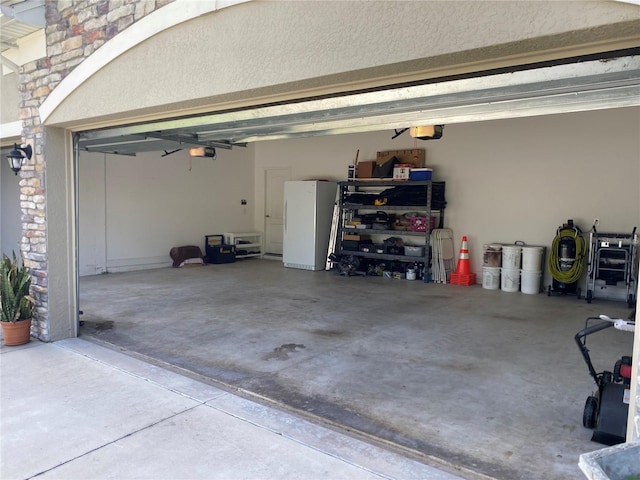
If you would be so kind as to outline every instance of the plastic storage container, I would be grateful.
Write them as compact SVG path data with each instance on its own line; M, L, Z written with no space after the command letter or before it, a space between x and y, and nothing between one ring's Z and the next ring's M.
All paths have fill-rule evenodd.
M426 216L413 216L410 220L410 231L425 232L426 230ZM430 216L430 228L432 231L435 227L435 220L436 220L435 216Z
M413 256L420 257L424 256L424 247L422 246L411 246L405 245L404 250L404 254L407 256Z
M542 271L528 271L523 269L521 272L521 289L522 293L527 294L536 294L540 293L541 289L541 283Z
M500 275L501 271L501 267L495 267L483 266L483 280L482 285L484 289L493 290L498 290L500 287L500 281L501 277Z
M522 246L513 244L515 245L502 245L502 268L507 269L521 269L521 254Z
M224 245L206 246L206 253L207 263L215 264L219 264L232 263L236 261L236 247L233 245L226 245L222 244Z
M520 287L520 269L501 268L501 290L507 292L518 292Z
M489 244L483 246L483 266L488 267L493 267L493 268L502 266L502 244Z
M432 169L428 168L411 168L409 175L409 180L431 180L432 176Z
M223 239L223 235L217 235L219 234L215 235L206 235L205 238L205 247L212 246L218 246L223 244L224 243Z
M543 262L545 247L539 246L523 246L522 249L522 265L521 263L522 270L530 272L541 272L543 269Z

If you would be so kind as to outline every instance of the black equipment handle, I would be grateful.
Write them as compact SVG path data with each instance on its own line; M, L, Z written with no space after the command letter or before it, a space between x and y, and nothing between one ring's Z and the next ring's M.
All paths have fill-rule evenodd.
M589 372L597 384L599 383L598 376L591 361L588 348L586 346L586 341L585 337L592 334L613 326L613 323L608 321L604 321L591 326L587 326L575 335L575 341L579 348L588 367ZM585 324L588 324L589 320L599 320L599 317L588 317Z

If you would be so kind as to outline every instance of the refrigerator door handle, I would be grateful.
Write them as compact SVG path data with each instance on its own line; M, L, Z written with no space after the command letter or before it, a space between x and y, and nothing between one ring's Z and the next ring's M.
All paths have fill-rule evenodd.
M287 228L287 216L288 218L287 211L287 206L288 204L285 200L284 209L284 231L286 234Z

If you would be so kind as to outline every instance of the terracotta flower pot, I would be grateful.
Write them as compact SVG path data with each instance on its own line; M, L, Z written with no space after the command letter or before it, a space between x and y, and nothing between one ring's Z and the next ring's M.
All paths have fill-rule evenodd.
M1 322L4 342L5 345L10 346L14 346L26 344L30 341L30 335L31 319L14 322L16 323L6 322Z

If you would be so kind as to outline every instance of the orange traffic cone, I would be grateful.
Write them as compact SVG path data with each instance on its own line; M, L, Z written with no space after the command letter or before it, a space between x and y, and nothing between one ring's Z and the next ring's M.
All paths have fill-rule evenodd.
M462 238L460 251L459 258L455 272L455 273L468 275L470 273L469 258L468 243L467 236L463 236Z
M465 234L462 239L458 262L455 272L451 274L450 283L452 284L468 286L474 284L476 280L476 274L470 272L470 263L467 237Z

